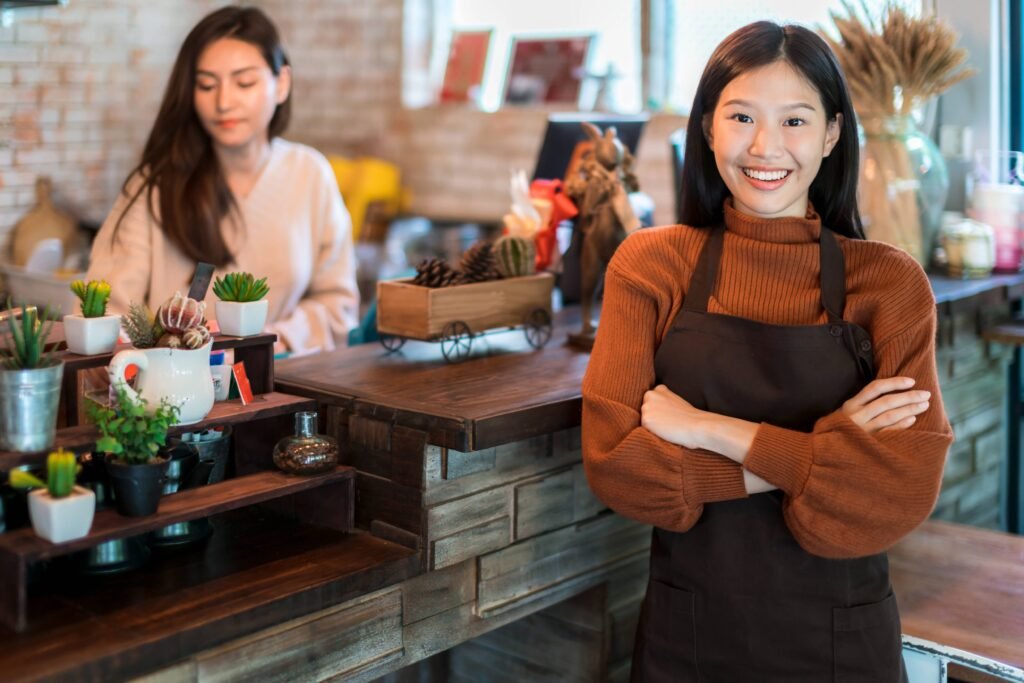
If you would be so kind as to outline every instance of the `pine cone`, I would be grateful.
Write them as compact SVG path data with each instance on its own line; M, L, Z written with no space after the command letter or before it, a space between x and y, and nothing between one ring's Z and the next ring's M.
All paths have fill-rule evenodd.
M435 258L431 258L423 261L417 268L417 274L413 280L413 284L434 288L443 287L458 284L460 276L458 272L452 269L445 261Z
M468 249L462 256L460 268L462 281L467 283L482 282L501 278L497 270L493 252L493 245L488 242L479 242Z

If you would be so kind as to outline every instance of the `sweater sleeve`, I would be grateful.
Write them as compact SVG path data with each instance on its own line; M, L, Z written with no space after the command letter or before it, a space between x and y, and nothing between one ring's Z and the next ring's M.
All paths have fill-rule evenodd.
M783 490L787 495L784 505L784 519L796 539L808 552L825 557L840 558L863 556L884 551L926 519L933 508L941 485L945 456L954 437L943 408L935 364L936 313L933 300L925 315L905 329L876 344L877 377L906 376L916 379L915 388L931 391L930 407L909 429L871 434L859 427L839 410L818 420L810 434L761 424L743 466Z
M584 464L589 483L596 496L611 508L625 517L673 531L686 531L700 518L704 503L746 497L741 466L721 456L705 451L694 451L666 442L640 426L640 410L644 393L654 385L654 356L657 346L659 303L653 294L647 294L619 273L614 260L607 270L599 331L583 383L582 443Z
M348 331L358 324L359 295L357 285L351 220L341 198L326 160L322 160L312 199L314 203L312 234L315 241L313 274L308 287L293 312L268 326L286 345L290 351L300 353L331 350L339 346L346 346Z
M150 288L152 253L151 239L154 223L147 206L146 192L142 194L128 207L129 197L121 192L92 244L87 280L106 280L111 286L111 295L108 306L109 313L126 314L131 303L146 304ZM129 191L134 195L135 189L129 186ZM124 217L119 226L117 224L123 213Z

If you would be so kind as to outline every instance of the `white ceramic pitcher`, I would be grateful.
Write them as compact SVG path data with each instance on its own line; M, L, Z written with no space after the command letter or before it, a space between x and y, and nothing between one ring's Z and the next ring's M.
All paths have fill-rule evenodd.
M196 350L163 348L131 349L118 352L112 359L108 369L112 386L123 386L133 400L147 400L147 413L154 414L163 399L180 408L178 424L192 424L205 418L214 405L214 390L210 368L211 342ZM125 369L130 363L139 367L134 390L125 381Z

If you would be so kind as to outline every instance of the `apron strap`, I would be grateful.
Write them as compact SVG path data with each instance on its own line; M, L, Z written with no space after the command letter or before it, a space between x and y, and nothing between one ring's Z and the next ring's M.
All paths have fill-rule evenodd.
M707 305L710 294L714 288L719 263L723 245L725 229L724 224L711 228L711 233L701 252L690 282L683 304L683 310L702 313L707 311Z
M845 308L845 260L841 249L832 231L822 226L819 243L821 290L821 302L827 313L830 323L843 322L842 315ZM707 304L711 293L714 289L724 241L725 228L723 224L713 227L697 261L683 305L683 310L702 313L707 311Z
M822 226L819 244L820 255L821 301L823 306L827 312L830 323L842 322L842 316L845 306L845 263L843 253L836 240L833 232Z

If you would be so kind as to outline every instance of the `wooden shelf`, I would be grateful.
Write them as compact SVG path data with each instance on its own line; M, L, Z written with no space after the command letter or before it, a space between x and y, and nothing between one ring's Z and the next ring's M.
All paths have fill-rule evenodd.
M145 517L125 517L110 509L97 511L91 532L85 537L64 543L55 544L37 537L31 527L0 535L0 621L18 632L28 627L28 596L27 589L29 565L89 548L106 541L138 535L173 524L233 510L262 502L275 501L279 509L287 510L294 518L345 532L352 531L354 514L354 468L340 466L326 474L302 477L269 470L174 494L162 499L158 513ZM304 495L276 501L300 493Z
M119 344L111 353L92 355L88 356L71 353L65 349L55 355L64 360L66 371L74 371L82 369L106 366L117 352L135 348L130 344ZM215 335L212 350L233 349L247 349L253 347L272 346L276 339L276 335L270 334L265 334L249 337L233 337L221 335Z
M324 474L308 476L293 475L278 471L265 471L162 497L157 513L144 517L126 517L111 509L97 510L90 534L81 539L55 544L37 536L31 528L0 534L0 553L15 555L25 562L33 562L56 557L94 546L105 541L136 535L161 528L168 525L204 517L323 486L330 483L354 478L354 468L339 465L335 470Z
M206 418L198 423L171 427L169 434L176 435L184 432L199 431L213 425L236 424L294 413L306 410L315 410L317 404L314 399L276 392L270 392L254 396L254 402L247 406L242 405L240 399L235 399L217 402ZM58 431L54 447L62 447L70 450L91 449L99 435L93 425L78 425ZM30 464L40 464L44 462L48 452L28 453L20 453L0 451L0 470L8 470L19 465Z
M346 533L301 523L256 506L212 517L214 532L207 543L152 557L147 567L110 577L89 577L76 573L72 557L49 564L31 598L32 622L22 634L1 627L0 669L5 680L124 680L158 670L194 653L402 581L417 573L418 552L364 533Z

